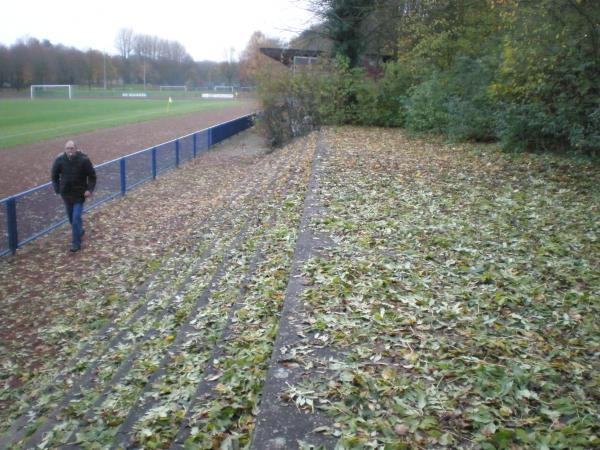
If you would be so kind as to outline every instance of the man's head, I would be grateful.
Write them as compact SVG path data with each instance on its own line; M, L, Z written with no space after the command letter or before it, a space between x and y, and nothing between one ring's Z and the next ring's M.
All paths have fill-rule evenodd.
M65 147L65 151L67 155L71 158L72 157L76 154L77 150L77 147L74 141L70 140L66 142Z

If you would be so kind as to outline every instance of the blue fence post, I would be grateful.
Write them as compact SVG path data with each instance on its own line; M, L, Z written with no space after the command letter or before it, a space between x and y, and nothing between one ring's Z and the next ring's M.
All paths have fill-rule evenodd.
M179 167L180 161L180 142L178 138L175 142L175 159L176 167Z
M196 158L197 154L197 133L194 133L193 136L193 157Z
M9 248L12 254L15 255L18 245L18 230L17 226L16 203L16 199L13 197L7 200L6 204L7 220L8 242Z
M212 127L207 130L207 149L210 149L212 145L212 137L213 129Z
M152 178L155 179L156 179L157 173L157 148L155 147L153 147L151 152L152 158Z
M126 159L121 157L120 162L120 176L121 194L125 196L126 190Z

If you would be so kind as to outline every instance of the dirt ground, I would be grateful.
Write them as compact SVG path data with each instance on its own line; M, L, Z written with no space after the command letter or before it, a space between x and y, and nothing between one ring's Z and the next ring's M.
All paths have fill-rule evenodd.
M37 143L17 146L0 150L0 199L10 196L48 182L50 167L55 157L61 152L67 139L74 139L81 150L89 156L95 165L112 160L121 156L156 145L205 128L216 125L257 110L258 104L250 100L236 101L235 105L225 109L211 110L165 119L126 125L108 129L103 129L74 136L63 137Z
M0 336L0 379L8 383L0 391L0 417L5 407L14 402L15 389L41 369L62 348L60 342L49 342L45 334L60 317L85 322L87 304L92 305L125 293L130 293L148 277L154 264L195 244L198 225L219 208L239 208L236 191L272 173L271 164L281 158L278 154L272 154L261 137L252 128L217 145L214 151L203 154L180 167L130 192L124 197L85 215L86 233L83 250L75 255L68 251L69 231L66 226L19 249L16 256L0 258ZM109 302L103 305L103 314L112 315ZM155 135L165 136L155 125ZM185 124L175 134L181 134Z

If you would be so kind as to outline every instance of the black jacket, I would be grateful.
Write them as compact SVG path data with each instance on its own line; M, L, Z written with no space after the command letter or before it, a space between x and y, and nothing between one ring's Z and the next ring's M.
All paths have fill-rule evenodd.
M96 172L89 158L84 154L78 151L71 160L65 152L57 157L52 167L51 175L54 191L65 199L76 202L85 202L84 194L86 190L92 192L96 184Z

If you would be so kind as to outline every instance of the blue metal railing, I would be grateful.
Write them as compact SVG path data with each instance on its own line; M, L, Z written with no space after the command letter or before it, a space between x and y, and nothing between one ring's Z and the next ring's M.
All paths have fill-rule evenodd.
M247 115L176 139L156 146L139 151L99 165L95 167L98 180L93 198L85 204L85 212L118 196L124 195L128 191L145 182L155 179L158 175L202 154L214 145L252 126L254 115ZM15 253L17 249L37 238L50 232L67 222L61 198L55 194L51 182L7 198L0 200L0 256Z

